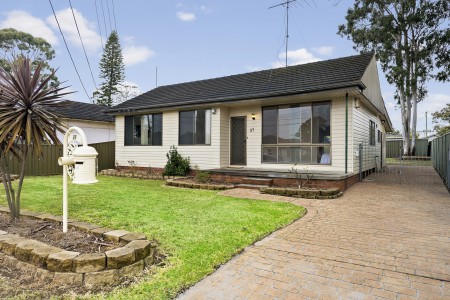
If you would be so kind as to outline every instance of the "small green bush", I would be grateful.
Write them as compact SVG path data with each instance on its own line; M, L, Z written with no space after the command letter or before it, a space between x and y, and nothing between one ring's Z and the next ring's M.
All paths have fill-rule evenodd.
M195 165L196 176L196 180L201 183L206 183L209 179L210 176L208 172L203 171L199 169L198 165Z
M186 176L188 173L190 169L190 158L183 158L178 152L176 146L172 145L174 146L171 146L169 151L166 155L167 159L168 159L166 164L164 168L163 176Z

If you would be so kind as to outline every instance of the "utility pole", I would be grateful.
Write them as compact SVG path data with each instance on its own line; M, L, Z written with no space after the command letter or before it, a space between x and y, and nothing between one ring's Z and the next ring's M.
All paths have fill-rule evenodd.
M426 138L428 138L428 134L427 123L427 117L428 111L425 112L426 125L425 123L426 126L425 133L426 131L425 135L426 133Z
M288 65L288 61L287 63L288 57L288 48L289 30L289 4L298 0L286 0L286 1L273 6L269 7L269 9L281 6L285 6L286 8L286 43L285 52L285 64L286 68Z

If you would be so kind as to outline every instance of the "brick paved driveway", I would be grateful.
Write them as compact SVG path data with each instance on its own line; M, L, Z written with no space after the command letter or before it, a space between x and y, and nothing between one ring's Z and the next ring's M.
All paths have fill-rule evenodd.
M450 196L442 184L431 184L427 186L403 186L373 181L358 183L337 200L292 200L285 197L260 194L256 191L235 189L224 193L234 196L281 201L291 201L308 209L308 215L248 248L242 253L181 295L180 299L320 299L450 299Z

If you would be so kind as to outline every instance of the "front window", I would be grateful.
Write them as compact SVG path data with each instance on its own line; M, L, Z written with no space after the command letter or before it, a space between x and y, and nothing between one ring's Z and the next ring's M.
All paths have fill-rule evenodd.
M330 102L323 103L313 103L264 107L262 113L262 163L278 163L289 164L293 163L308 164L331 164L330 153Z
M179 114L179 145L210 145L211 131L211 109L202 109L204 110L181 111Z
M125 145L162 145L162 114L150 114L149 115L145 115L125 116Z

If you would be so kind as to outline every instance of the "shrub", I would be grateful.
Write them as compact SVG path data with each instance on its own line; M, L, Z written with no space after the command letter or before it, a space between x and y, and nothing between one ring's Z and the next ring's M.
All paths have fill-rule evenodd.
M183 158L178 152L176 146L172 145L174 146L171 146L169 151L166 155L167 159L168 159L166 164L164 168L163 176L186 176L188 173L190 169L190 161L189 157L187 158Z
M201 170L199 169L198 165L195 165L196 175L196 180L201 183L206 183L209 179L209 173Z

